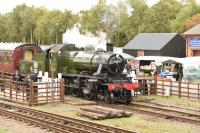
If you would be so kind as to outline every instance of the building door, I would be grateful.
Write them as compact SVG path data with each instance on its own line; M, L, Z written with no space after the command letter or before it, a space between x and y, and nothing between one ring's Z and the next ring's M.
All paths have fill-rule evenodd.
M200 50L194 50L193 52L193 56L200 56Z

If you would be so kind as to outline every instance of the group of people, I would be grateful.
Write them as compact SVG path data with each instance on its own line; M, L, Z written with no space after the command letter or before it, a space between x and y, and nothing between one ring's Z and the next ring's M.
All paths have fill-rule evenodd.
M21 84L22 86L23 79L21 75L18 70L13 74L13 76L12 80L16 82L17 89L18 93L20 90ZM26 75L24 79L26 89L26 93L27 99L28 101L30 94L30 76L28 75Z

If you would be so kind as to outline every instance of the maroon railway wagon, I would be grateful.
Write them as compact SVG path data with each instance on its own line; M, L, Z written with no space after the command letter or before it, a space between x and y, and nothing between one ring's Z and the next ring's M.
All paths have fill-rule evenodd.
M25 59L28 60L32 60L33 57L35 52L41 52L41 48L38 46L34 44L30 44L16 43L0 43L0 71L2 71L12 73L15 71L19 69L19 60Z

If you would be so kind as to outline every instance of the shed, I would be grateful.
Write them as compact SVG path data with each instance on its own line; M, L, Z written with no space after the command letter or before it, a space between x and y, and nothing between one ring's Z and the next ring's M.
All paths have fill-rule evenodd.
M163 56L180 57L184 57L186 56L185 40L182 36L176 33L140 33L134 38L126 45L123 48L123 52L127 53L136 57L139 56Z
M133 68L134 68L138 71L135 72L141 72L148 73L148 75L151 75L152 72L156 70L157 73L160 73L161 65L163 61L173 58L171 57L155 56L140 56L134 59L138 61L134 63L136 64L132 64L135 65ZM134 67L136 66L137 64L137 67Z

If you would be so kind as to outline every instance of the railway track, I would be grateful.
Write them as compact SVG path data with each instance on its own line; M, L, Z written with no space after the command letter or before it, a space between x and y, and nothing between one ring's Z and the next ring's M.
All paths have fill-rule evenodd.
M110 105L100 104L102 105L111 107L117 109L127 110L128 111L141 113L151 115L162 117L167 119L171 119L184 122L192 123L196 124L200 124L200 114L199 110L193 109L183 108L175 107L177 106L172 107L165 105L160 105L144 103L139 103L135 102L135 103L127 105L118 105L114 104Z
M76 119L68 117L45 112L33 109L30 108L17 105L5 103L0 103L0 115L20 121L27 123L29 123L31 125L37 126L50 131L57 133L95 133L93 132L100 133L136 133L138 132L130 131L114 127L103 125L98 124L81 120Z

